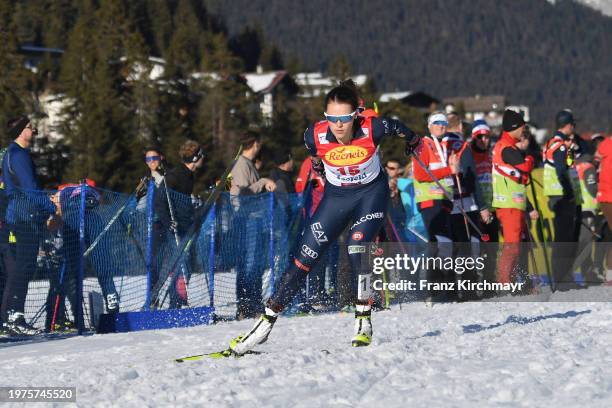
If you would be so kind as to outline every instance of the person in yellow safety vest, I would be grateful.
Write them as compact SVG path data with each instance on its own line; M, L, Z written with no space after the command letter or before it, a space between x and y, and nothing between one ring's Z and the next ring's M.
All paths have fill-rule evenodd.
M511 110L506 110L503 116L502 125L503 133L493 150L492 166L493 190L493 198L492 205L501 224L504 243L498 266L498 281L502 283L508 283L515 280L516 266L519 260L520 250L519 242L525 240L527 232L526 213L529 213L530 219L537 219L538 214L528 201L526 187L529 181L529 175L534 166L534 157L524 154L528 146L528 141L524 136L526 124L521 114Z
M605 222L605 218L596 199L598 189L597 168L593 163L594 159L592 155L588 154L582 154L576 160L576 167L579 179L582 199L582 225L580 230L578 254L588 245L590 247L602 234L601 232ZM603 252L601 246L596 246L595 251L595 263L591 256L587 256L581 266L581 272L585 280L585 284L598 284L604 281L601 275L603 268Z
M574 132L575 122L572 112L568 110L562 110L556 116L557 130L551 139L547 142L543 151L544 169L544 193L548 198L548 206L554 214L554 243L552 254L552 270L559 290L567 290L578 287L573 278L573 271L569 270L572 265L580 232L582 199L578 174L576 169L573 143L570 137Z
M444 192L414 158L413 160L413 170L415 197L418 209L422 216L430 242L437 242L437 256L444 258L452 256L452 237L450 216L454 204L448 199ZM421 161L444 188L447 194L453 197L454 180L453 175L459 174L460 166L458 155L446 149L443 140L446 133L448 123L446 115L441 112L433 112L428 119L429 135L423 137L422 142L415 152ZM431 269L427 271L427 280L431 282L450 281L455 282L455 271ZM429 293L426 302L430 303L434 296L447 297L453 294L447 293ZM429 256L436 256L436 248L428 246Z

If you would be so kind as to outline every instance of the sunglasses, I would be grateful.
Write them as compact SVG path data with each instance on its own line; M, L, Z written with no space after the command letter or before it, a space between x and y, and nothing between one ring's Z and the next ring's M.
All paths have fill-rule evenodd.
M351 121L355 116L357 112L358 111L353 111L352 113L344 115L329 115L325 112L324 114L326 118L329 122L336 123L339 121L342 123L347 123Z
M145 162L148 163L155 161L161 161L161 156L151 156L149 157L145 157Z
M386 166L387 169L390 170L394 171L399 170L399 167L392 167Z

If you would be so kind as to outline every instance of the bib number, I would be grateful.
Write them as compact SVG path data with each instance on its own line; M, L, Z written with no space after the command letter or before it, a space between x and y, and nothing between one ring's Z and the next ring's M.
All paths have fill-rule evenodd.
M359 174L360 170L359 171L359 166L347 166L345 167L339 167L338 170L341 175L346 176L354 176L358 174Z

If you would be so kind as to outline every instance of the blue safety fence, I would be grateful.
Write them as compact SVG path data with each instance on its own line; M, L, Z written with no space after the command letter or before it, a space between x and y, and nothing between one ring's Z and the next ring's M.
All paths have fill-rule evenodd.
M146 196L127 195L82 184L70 185L59 191L20 192L9 198L0 190L0 198L9 203L2 231L7 234L3 241L2 284L4 293L17 299L9 310L23 310L28 323L47 331L76 327L82 330L95 328L98 314L112 312L146 312L184 308L214 307L216 317L224 318L253 315L261 310L262 301L272 294L277 280L287 265L290 248L301 231L303 220L303 200L301 194L262 194L235 198L224 192L215 203L204 203L150 182ZM56 212L60 215L55 225L47 225L50 215ZM7 279L6 262L13 262L11 279Z
M186 325L210 321L212 310L217 318L253 317L262 311L263 302L273 294L276 284L287 267L292 250L310 213L308 190L303 194L268 193L236 197L223 192L215 202L203 202L170 190L151 181L144 196L127 195L82 184L65 186L61 191L21 191L8 198L0 188L0 207L3 217L0 232L0 288L3 292L3 320L11 310L24 310L27 323L47 331L76 328L81 331L98 327L98 315L135 314L115 319L116 328L132 329L132 323L150 329L152 320L165 320L165 327L181 324L168 319L188 319ZM339 306L339 270L346 270L346 249L341 245L332 245L320 265L311 272L305 288L290 308L299 311L297 304L330 301ZM386 239L393 241L414 240L402 233L401 216L389 212ZM532 266L544 277L546 269L536 253ZM401 246L401 252L415 254L415 245ZM180 309L192 310L184 313L155 313L159 311L175 311ZM495 256L491 254L489 263L495 273ZM56 221L49 223L50 216L57 212Z

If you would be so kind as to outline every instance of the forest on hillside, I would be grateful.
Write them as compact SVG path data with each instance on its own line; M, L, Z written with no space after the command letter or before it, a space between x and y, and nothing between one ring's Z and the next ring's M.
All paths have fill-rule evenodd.
M557 0L554 5L545 0L522 0L502 1L480 0L382 0L376 1L320 0L298 1L268 0L205 0L208 9L222 17L232 36L256 27L278 47L287 60L300 60L309 70L325 70L338 55L346 56L353 72L371 75L380 91L409 90L423 90L440 98L446 97L501 94L507 96L511 103L528 105L537 123L542 127L551 127L556 111L568 107L574 109L581 121L581 130L606 131L612 126L612 18L571 0Z
M567 0L552 6L544 0L522 0L495 2L483 0L446 2L439 0L326 2L319 0L304 2L269 1L163 0L0 0L0 124L22 112L41 117L41 97L51 94L65 98L59 130L65 138L53 144L40 134L34 149L46 188L88 176L107 188L129 193L143 174L142 150L147 146L160 145L171 163L176 164L178 147L187 137L203 143L207 157L204 171L197 178L197 190L202 191L217 178L236 152L238 135L247 128L261 131L267 151L290 148L299 162L305 155L301 136L306 127L321 116L321 98L303 99L290 94L277 96L272 120L262 118L255 99L240 74L261 66L264 70L285 69L292 73L318 69L337 79L361 72L371 77L361 91L368 104L376 100L378 91L400 89L425 90L439 97L494 93L506 94L511 102L529 104L536 119L545 127L558 107L574 107L583 129L610 126L612 20ZM382 107L382 113L393 113L420 132L424 131L422 114L394 102ZM29 45L57 49L61 56L48 54L34 67L28 67L23 47ZM165 60L163 76L155 81L145 74L153 68L150 56ZM384 145L386 157L397 156L396 141ZM194 73L215 73L220 80L211 81ZM8 143L3 132L2 145Z

